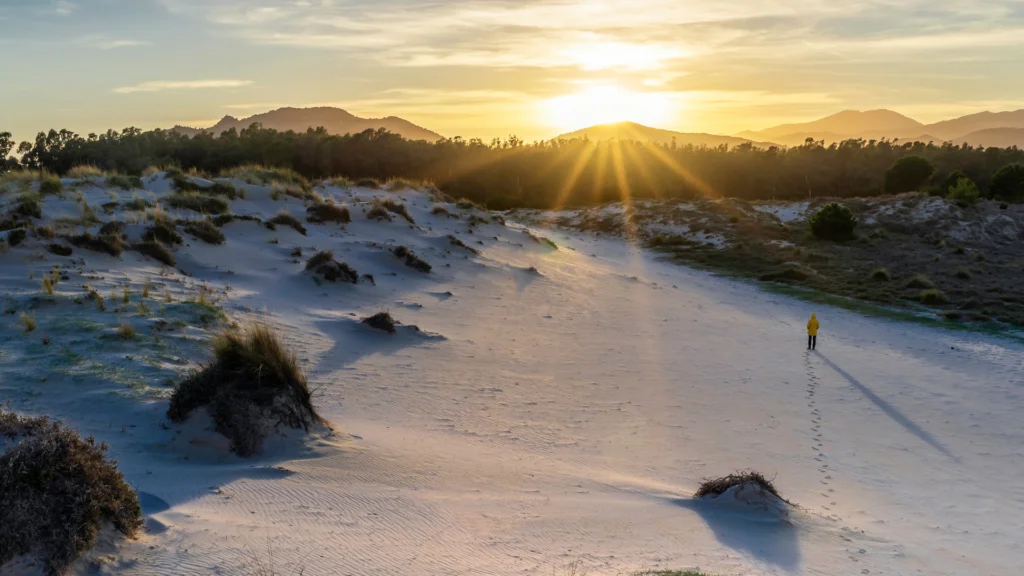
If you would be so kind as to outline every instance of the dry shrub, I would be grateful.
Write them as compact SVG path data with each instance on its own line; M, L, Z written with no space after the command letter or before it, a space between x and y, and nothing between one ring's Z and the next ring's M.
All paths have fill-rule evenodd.
M349 209L344 206L339 206L330 201L323 203L308 207L307 210L307 220L312 223L334 222L346 224L351 222L351 215Z
M384 331L390 333L396 333L396 323L388 311L383 311L366 318L361 322L375 329Z
M101 529L109 524L126 536L134 537L144 524L137 496L117 468L116 462L107 457L107 444L97 444L92 437L83 438L60 423L41 418L29 419L6 413L0 408L0 434L16 440L0 457L0 566L21 555L37 555L48 575L62 574L78 557L92 548Z
M301 234L305 236L307 231L300 221L288 212L282 211L267 221L275 225L282 225L291 227Z
M755 471L741 471L727 476L715 479L705 479L700 486L694 496L696 498L702 498L708 496L717 496L722 494L731 488L748 483L753 483L757 485L762 489L780 499L783 499L772 482L760 473Z
M183 422L195 409L208 406L217 431L231 440L232 450L241 456L250 456L258 450L268 430L281 426L308 431L310 425L323 421L312 405L311 392L294 353L287 349L270 327L263 323L253 323L243 331L226 331L213 340L213 362L200 371L196 372L178 385L171 398L168 416L173 422Z
M376 203L374 203L370 210L367 213L367 219L381 221L391 221L392 218L388 211L382 206Z
M407 207L404 203L398 202L392 199L388 198L374 202L375 206L381 207L390 212L401 216L409 222L415 225L415 222Z
M136 337L136 332L131 324L127 322L122 322L119 326L117 330L117 336L122 340L132 340Z
M392 250L395 256L404 260L406 266L417 270L424 273L428 273L432 270L432 266L424 260L420 258L407 248L404 246L399 246Z
M334 261L333 252L327 251L321 251L314 255L307 261L306 270L321 276L326 280L330 282L342 282L358 284L359 275L357 271L346 263Z

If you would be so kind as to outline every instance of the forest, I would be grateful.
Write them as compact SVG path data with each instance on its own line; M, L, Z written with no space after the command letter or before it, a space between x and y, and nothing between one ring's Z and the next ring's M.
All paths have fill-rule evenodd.
M546 208L591 205L624 199L689 199L697 196L738 198L743 200L865 196L921 190L944 196L962 179L969 179L982 196L1013 202L1024 202L1024 150L912 142L850 140L828 146L810 140L798 147L761 149L748 145L709 148L622 141L597 142L581 139L527 143L515 137L489 142L451 138L433 142L407 140L384 130L368 130L358 134L333 135L321 128L302 133L277 131L254 125L247 129L188 137L166 130L143 131L136 128L82 136L65 129L39 133L34 141L15 145L9 133L0 133L0 172L22 169L62 174L79 165L92 165L109 172L138 175L151 166L173 166L214 176L234 167L251 164L291 169L311 180L334 178L391 180L400 179L429 182L447 194L476 201L496 210L515 207Z

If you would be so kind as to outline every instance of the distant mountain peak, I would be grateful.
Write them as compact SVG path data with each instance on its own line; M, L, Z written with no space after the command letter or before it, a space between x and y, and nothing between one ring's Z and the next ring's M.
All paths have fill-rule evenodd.
M643 142L652 142L660 144L670 144L674 141L679 146L689 145L715 147L723 145L736 146L750 142L759 147L768 147L774 145L769 142L757 142L745 138L702 133L686 133L650 127L631 121L622 121L614 123L595 125L558 136L556 140L563 139L586 138L597 141L618 140L629 140Z
M426 140L432 142L442 138L441 135L396 116L390 116L378 119L358 117L343 109L330 107L297 108L291 107L285 107L241 119L228 115L210 128L191 128L176 126L171 130L190 136L205 132L211 132L217 135L232 128L240 131L254 124L261 124L264 128L286 131L304 132L309 129L322 127L332 134L360 133L368 129L377 129L382 128L411 140Z

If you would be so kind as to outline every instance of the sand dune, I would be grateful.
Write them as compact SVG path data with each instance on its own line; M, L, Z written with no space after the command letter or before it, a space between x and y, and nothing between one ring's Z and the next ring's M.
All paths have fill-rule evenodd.
M0 323L0 395L21 412L56 416L110 444L121 468L140 492L148 530L138 542L109 542L96 551L91 569L106 574L249 574L270 561L281 574L552 574L577 560L595 575L657 568L699 568L712 574L848 574L1011 575L1020 570L1024 499L1020 388L1024 357L1021 345L982 335L884 321L760 292L754 286L667 264L625 241L534 229L559 247L534 241L521 224L502 225L483 213L442 203L454 217L434 213L429 191L394 192L319 186L317 192L351 208L352 224L305 224L308 233L242 220L223 225L226 243L214 247L185 234L173 269L130 251L117 258L78 249L68 258L47 253L46 241L33 237L0 256L5 308L33 313L39 327L26 335L13 314ZM176 426L165 419L170 386L207 357L207 341L218 328L218 310L234 321L265 317L298 354L316 392L314 402L335 431L272 438L256 458L239 459L201 417ZM703 478L750 467L768 474L794 506L786 518L757 516L690 498ZM105 215L102 204L139 197L157 202L168 193L169 182L157 174L144 180L147 190L117 191L98 183L77 187L100 219L136 219L120 208ZM237 181L246 198L231 201L232 213L267 219L283 209L305 221L303 200ZM304 270L305 258L326 248L377 284L316 284ZM365 213L378 196L403 201L414 220L370 221ZM43 199L43 221L79 213L75 191ZM375 332L358 321L385 308L404 325L395 335ZM817 353L806 353L803 324L813 310L823 324ZM52 298L41 295L39 278L58 263L68 275ZM389 250L404 245L434 266L429 274L410 269ZM120 321L130 322L141 336L129 342L113 336ZM107 299L104 312L83 297L86 283ZM144 224L128 224L128 235L140 235ZM450 234L479 252L452 245Z

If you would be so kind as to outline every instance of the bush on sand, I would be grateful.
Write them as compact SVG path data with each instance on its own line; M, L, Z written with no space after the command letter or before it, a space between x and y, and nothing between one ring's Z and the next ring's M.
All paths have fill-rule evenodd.
M253 323L242 331L226 331L213 340L213 362L200 371L194 373L178 385L171 398L167 417L175 422L184 422L192 412L201 407L208 407L218 432L230 439L232 451L243 457L252 455L260 448L267 432L282 426L308 431L310 426L323 421L313 406L311 393L296 356L277 336L271 327L263 323Z

